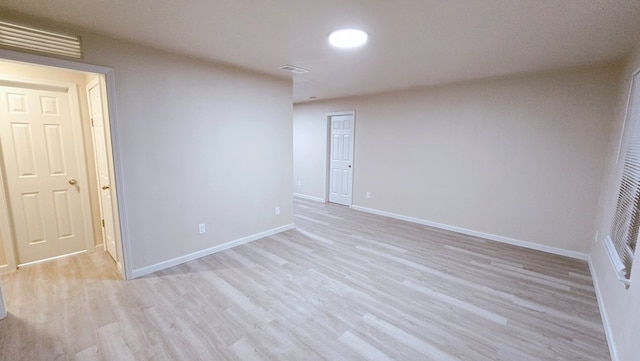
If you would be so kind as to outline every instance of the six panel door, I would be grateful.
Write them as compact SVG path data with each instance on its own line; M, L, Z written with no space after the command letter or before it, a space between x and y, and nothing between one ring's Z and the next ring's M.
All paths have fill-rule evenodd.
M329 201L331 202L351 206L352 194L353 171L352 167L353 149L353 115L336 115L330 117L331 133L330 175L329 194Z
M68 90L43 86L0 83L0 139L10 208L15 230L15 239L18 263L22 264L76 252L86 249L84 222L80 192L87 185L77 184L78 162L75 150L78 139L74 139L70 98Z

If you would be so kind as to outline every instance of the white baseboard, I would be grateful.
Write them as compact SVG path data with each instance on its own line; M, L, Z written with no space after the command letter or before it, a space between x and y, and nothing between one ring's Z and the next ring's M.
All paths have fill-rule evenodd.
M83 250L70 253L52 257L24 263L18 265L18 267L30 266L31 265L38 264L51 261L54 260L68 257L84 253L88 253L88 250Z
M8 265L6 264L2 265L0 265L0 274L8 273L10 271Z
M612 361L618 361L619 359L617 352L617 350L611 329L611 326L607 315L603 306L603 299L596 274L590 256L588 262L589 267L594 286L600 313L609 349L610 355Z
M296 193L294 193L293 196L299 198L313 201L320 202L325 202L324 198L316 197L302 194Z
M136 278L155 272L174 266L209 255L234 247L244 244L288 230L292 229L296 226L292 223L286 225L255 234L222 244L189 254L161 262L148 266L136 269L132 271L133 278Z
M353 205L352 209L365 212L388 217L441 229L495 241L550 253L577 259L588 261L589 257L588 254L563 249L511 238L477 231L416 218L374 209Z

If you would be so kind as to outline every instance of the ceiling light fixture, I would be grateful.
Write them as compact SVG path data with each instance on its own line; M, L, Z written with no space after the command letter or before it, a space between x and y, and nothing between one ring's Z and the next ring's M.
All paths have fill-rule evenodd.
M368 38L367 33L359 29L348 28L350 29L344 29L333 31L329 36L329 43L335 47L342 48L351 48L358 47L363 45L367 42Z

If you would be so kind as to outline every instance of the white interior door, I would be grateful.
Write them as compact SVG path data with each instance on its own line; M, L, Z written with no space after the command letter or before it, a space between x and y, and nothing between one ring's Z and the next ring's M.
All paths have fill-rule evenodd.
M107 139L105 131L104 120L103 98L102 96L100 82L97 80L87 85L87 89L92 126L92 131L94 143L94 148L98 182L100 194L100 202L102 225L103 241L106 249L113 259L117 261L116 242L113 213L112 194L109 167L107 144Z
M331 202L350 206L352 201L353 167L353 140L354 120L353 114L346 115L330 115L331 139L330 170L329 175L330 179L329 192L329 201Z
M80 140L75 137L69 89L35 85L4 82L0 84L0 139L12 218L14 227L16 251L19 264L36 261L85 250L87 237L81 192L87 192L86 184L79 184L80 172L85 170L78 164L85 159L76 150Z

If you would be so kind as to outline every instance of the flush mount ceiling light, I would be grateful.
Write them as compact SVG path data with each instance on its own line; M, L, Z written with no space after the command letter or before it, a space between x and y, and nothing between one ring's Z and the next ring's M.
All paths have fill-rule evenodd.
M351 48L358 47L364 45L367 41L368 37L367 33L359 29L348 28L350 29L344 29L333 31L329 36L329 43L335 47L342 48Z

